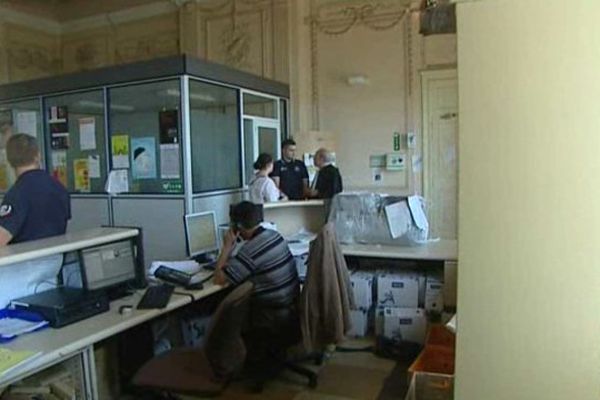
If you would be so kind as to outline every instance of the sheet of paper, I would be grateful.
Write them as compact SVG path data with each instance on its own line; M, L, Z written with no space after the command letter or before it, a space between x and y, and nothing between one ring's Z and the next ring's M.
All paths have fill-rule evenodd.
M417 227L418 227L422 230L428 230L428 221L422 207L422 203L419 196L409 196L408 199L408 203L412 217Z
M37 139L37 113L34 111L28 111L24 112L17 112L16 119L16 125L18 133L23 133L31 136Z
M89 155L88 158L89 178L100 178L101 176L100 160L100 156L98 155Z
M129 168L129 136L122 134L112 136L111 140L112 160L113 168L118 169Z
M160 161L161 179L180 179L180 159L179 144L160 144Z
M129 191L129 185L128 170L124 169L119 170L114 170L110 171L106 184L105 188L107 193L114 194L124 193Z
M408 206L406 201L402 201L395 203L391 204L385 207L386 216L390 233L393 239L400 237L405 234L406 234L412 223Z
M66 188L68 183L67 180L67 152L63 150L56 150L52 152L52 173L53 177L63 184Z
M418 173L422 171L422 159L420 155L412 155L411 159L412 163L412 172L414 173Z
M95 117L90 118L83 118L79 119L80 146L81 150L96 150L96 140Z
M18 335L26 333L31 332L44 326L48 325L48 321L34 322L16 318L2 318L0 321L0 337L6 338L10 338Z
M132 170L132 179L156 179L157 175L156 156L156 141L154 137L143 137L139 138L131 138L131 148Z

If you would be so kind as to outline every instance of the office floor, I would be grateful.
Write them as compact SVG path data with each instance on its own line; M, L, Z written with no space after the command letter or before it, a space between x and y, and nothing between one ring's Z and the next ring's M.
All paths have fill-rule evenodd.
M406 374L406 368L398 368L395 361L378 357L368 352L352 352L348 353L336 352L320 367L313 367L319 371L319 383L317 388L313 389L308 388L304 380L296 375L286 372L276 379L268 383L263 392L259 394L250 393L245 383L241 382L231 384L219 398L229 400L380 400L403 399L406 389L403 381ZM347 347L362 347L373 344L369 339L351 340L343 345ZM188 396L185 400L195 400L201 398Z

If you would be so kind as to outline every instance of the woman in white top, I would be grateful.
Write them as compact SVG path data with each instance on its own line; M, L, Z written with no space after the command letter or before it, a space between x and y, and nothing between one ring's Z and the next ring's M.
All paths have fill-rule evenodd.
M254 166L257 171L254 178L249 185L249 191L250 201L256 204L262 204L270 202L275 202L279 200L281 196L281 194L274 182L269 176L273 169L273 159L269 154L263 153L258 156Z

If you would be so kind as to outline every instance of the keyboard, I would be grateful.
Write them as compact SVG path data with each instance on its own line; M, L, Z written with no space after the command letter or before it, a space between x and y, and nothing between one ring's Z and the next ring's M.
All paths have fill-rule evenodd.
M148 287L142 298L138 304L136 309L158 309L165 308L169 302L175 288L173 285L167 284L160 284L162 285Z

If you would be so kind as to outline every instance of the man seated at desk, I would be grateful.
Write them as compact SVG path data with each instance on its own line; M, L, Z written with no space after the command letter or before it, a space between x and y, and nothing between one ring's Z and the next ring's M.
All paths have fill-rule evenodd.
M14 168L17 179L15 183L5 195L0 208L0 245L12 244L64 234L67 226L67 221L71 218L69 194L63 186L44 171L40 169L40 152L35 138L25 134L17 134L10 137L6 145L7 158L10 165Z
M295 328L299 331L296 303L299 295L299 279L294 259L285 240L277 231L265 229L260 225L262 221L262 206L244 201L230 208L230 219L231 227L225 237L221 252L217 261L214 279L215 283L221 285L228 283L237 285L249 280L255 284L251 305L250 325L247 330L249 334L245 335L248 345L248 360L251 365L259 361L271 347L273 338ZM235 255L231 256L238 235L246 241Z

